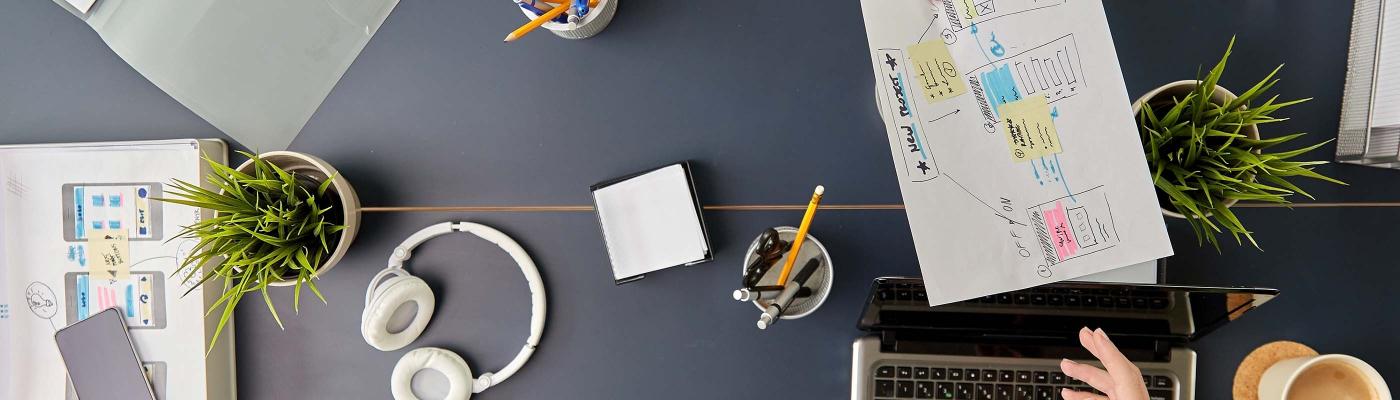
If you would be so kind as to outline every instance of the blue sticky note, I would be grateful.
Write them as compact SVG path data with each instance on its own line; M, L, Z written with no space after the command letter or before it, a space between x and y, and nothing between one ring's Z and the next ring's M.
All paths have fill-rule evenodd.
M80 321L88 316L89 306L88 308L89 294L88 275L78 275L76 284L78 294L76 302L77 302L77 315Z
M85 196L84 189L83 187L75 187L73 200L74 204L74 225L75 237L78 239L85 239L85 230L86 228L84 206L82 200Z
M126 311L127 317L131 318L135 318L136 316L134 304L133 285L127 284L125 289Z

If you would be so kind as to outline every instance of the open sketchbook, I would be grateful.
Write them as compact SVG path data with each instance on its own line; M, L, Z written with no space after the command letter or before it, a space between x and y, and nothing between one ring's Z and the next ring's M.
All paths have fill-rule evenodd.
M878 99L930 303L936 305L1073 278L1169 256L1172 252L1145 162L1103 8L1099 0L862 0Z
M206 211L151 200L161 196L172 178L199 183L207 173L201 153L221 162L227 157L223 142L193 139L138 142L0 146L0 175L5 181L0 197L0 323L0 399L71 399L63 364L54 341L55 331L112 306L121 310L155 393L162 399L235 399L232 328L227 330L212 352L204 356L217 318L204 318L205 308L221 294L219 281L207 283L182 297L189 287L173 272L195 244L192 240L170 240L182 227L198 221Z

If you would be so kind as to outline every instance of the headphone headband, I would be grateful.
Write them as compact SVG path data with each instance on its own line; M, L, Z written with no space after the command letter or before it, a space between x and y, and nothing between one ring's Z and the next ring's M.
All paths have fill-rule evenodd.
M521 246L508 236L496 229L480 224L468 222L443 222L426 227L406 238L391 254L388 261L388 268L381 275L393 274L395 270L403 271L405 262L411 257L413 249L427 240L454 232L469 233L491 242L507 252L516 262L527 280L531 296L531 310L530 333L525 344L521 350L507 365L497 372L483 374L476 379L472 389L472 393L478 393L494 385L504 381L518 371L532 355L542 336L546 314L546 300L544 286L536 265ZM372 293L367 293L367 299Z

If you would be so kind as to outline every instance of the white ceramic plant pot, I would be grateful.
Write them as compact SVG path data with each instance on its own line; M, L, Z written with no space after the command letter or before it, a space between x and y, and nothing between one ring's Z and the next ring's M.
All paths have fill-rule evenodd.
M1181 98L1194 91L1198 81L1194 80L1181 80L1163 85L1146 93L1135 101L1132 105L1132 111L1135 121L1143 106L1157 100L1171 101L1172 97ZM1223 104L1238 98L1236 94L1217 84L1210 100L1216 104ZM1260 135L1256 124L1241 128L1241 132L1251 139L1259 139ZM1162 213L1166 216L1184 219L1188 217L1173 210L1162 208ZM1223 202L1228 209L1237 203L1238 199L1228 199ZM1212 212L1206 212L1206 216L1211 216Z
M323 182L327 177L335 176L332 186L329 190L337 195L341 205L340 210L343 214L343 223L345 227L341 232L341 237L327 259L317 269L312 277L320 276L334 267L343 257L348 250L356 235L360 226L361 208L357 194L344 176L328 163L317 157L302 153L287 151L274 151L260 154L260 158L289 172L293 172L314 178L319 182ZM252 173L252 159L237 167L238 172ZM271 286L293 286L296 280L284 280L270 283Z

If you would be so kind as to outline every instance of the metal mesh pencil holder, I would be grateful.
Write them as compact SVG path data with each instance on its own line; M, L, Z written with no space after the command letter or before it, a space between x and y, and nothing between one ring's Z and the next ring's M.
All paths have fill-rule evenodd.
M597 5L578 22L560 23L551 21L545 23L541 26L560 37L568 39L584 39L596 35L609 25L616 12L618 0L600 0ZM537 17L528 11L521 9L528 19ZM560 6L567 6L567 0L560 0L566 2Z

